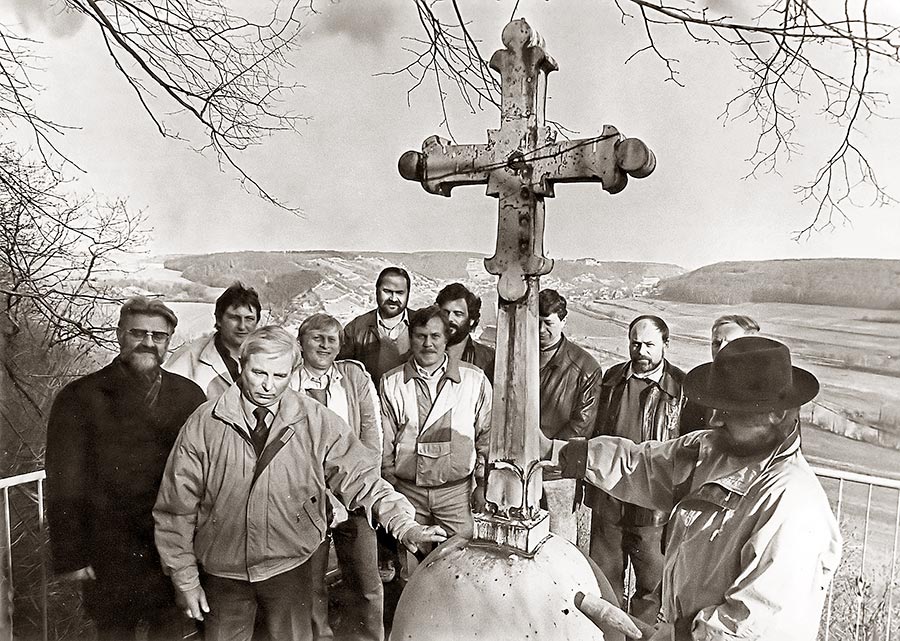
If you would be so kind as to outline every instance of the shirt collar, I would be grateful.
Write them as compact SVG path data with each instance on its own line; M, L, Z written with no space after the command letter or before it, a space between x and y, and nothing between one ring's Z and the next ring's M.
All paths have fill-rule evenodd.
M461 377L458 362L454 359L450 360L445 353L444 361L441 366L429 377L417 364L413 355L404 365L404 384L413 378L418 378L426 380L437 378L438 374L457 383L461 382Z
M404 323L408 325L408 310L404 309L402 313L397 317L385 320L380 313L380 310L376 308L375 312L376 314L376 320L377 324L386 329L391 330L401 323Z
M658 366L649 372L643 373L638 373L634 371L631 363L629 363L625 378L626 380L632 377L651 381L659 385L662 378L665 360L663 359Z
M243 416L246 424L250 430L254 429L256 425L256 419L253 412L258 406L254 404L241 393L240 402ZM281 400L274 404L266 407L269 413L266 418L267 425L271 427L275 415L277 415Z
M445 375L449 359L446 352L440 366L430 373L423 368L413 359L417 374L421 378L428 380L429 379L438 379Z
M316 377L303 366L300 369L300 383L301 389L314 388L319 388L324 389L328 387L332 381L339 381L342 377L341 373L332 362L331 367L324 373L320 376Z

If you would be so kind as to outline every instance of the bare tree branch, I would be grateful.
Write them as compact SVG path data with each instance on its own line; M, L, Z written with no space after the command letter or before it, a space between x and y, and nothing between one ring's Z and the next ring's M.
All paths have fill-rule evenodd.
M282 76L291 66L285 56L299 44L301 0L288 0L284 6L274 5L264 21L253 21L230 10L226 0L63 0L67 9L82 15L97 29L114 66L134 92L140 105L163 137L191 139L167 123L172 116L187 115L203 132L202 142L193 146L200 151L211 150L221 168L235 172L246 190L283 209L299 213L300 209L281 200L257 181L240 160L240 153L263 142L267 137L278 132L293 131L303 118L290 112L284 101L297 86L283 81ZM36 68L41 43L18 36L0 24L0 122L5 120L11 129L23 124L33 132L37 147L49 168L55 169L60 162L70 161L54 146L54 137L66 131L64 126L42 118L35 109L34 96L41 89L30 73Z
M758 128L757 141L747 159L751 167L746 177L778 172L801 151L797 123L803 103L819 105L819 113L840 136L809 182L795 188L801 201L817 203L811 222L795 233L797 239L847 218L846 206L865 204L850 197L861 194L868 204L883 205L894 201L878 182L860 137L860 126L888 104L888 96L874 85L873 64L895 68L900 61L900 27L872 17L870 0L840 0L831 4L806 0L771 0L767 3L736 5L749 12L757 5L757 13L742 20L722 12L716 4L688 0L608 0L618 7L622 24L639 23L645 43L636 42L627 62L648 53L662 62L666 80L679 84L679 58L671 53L672 40L659 37L666 31L681 31L693 45L723 45L748 84L725 105L721 117L724 121L744 120ZM401 71L412 74L417 88L429 72L445 82L449 77L470 108L481 108L487 103L471 99L477 95L496 96L496 81L491 82L487 62L475 45L456 0L414 0L425 36L411 41L414 60ZM837 61L824 61L824 54L839 54ZM441 83L435 83L442 99L446 97ZM447 9L439 19L436 12L438 5ZM485 102L499 105L496 99Z
M131 215L122 199L106 203L95 196L77 198L66 192L64 182L41 162L27 161L9 144L0 144L0 294L5 321L14 333L25 325L45 328L39 342L47 348L75 341L107 346L112 342L111 329L103 309L110 301L121 300L120 296L98 279L105 271L114 269L116 259L123 254L140 249L145 241L142 215Z

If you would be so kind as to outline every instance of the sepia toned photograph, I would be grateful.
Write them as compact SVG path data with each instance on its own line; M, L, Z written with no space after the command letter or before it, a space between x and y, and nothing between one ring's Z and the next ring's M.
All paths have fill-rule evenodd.
M900 637L900 168L900 6L888 0L0 0L0 361L0 483L4 513L0 558L0 641L529 641L644 640L886 641Z

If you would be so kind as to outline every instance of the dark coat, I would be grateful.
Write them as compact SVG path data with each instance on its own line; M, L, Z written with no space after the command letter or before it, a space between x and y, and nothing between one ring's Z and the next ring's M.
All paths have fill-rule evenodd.
M383 367L379 367L380 337L378 331L376 311L374 309L351 320L341 331L340 349L337 360L352 359L361 362L372 378L377 388L382 376L385 372L404 363L410 356L409 352L398 355L396 362ZM410 315L413 310L407 310Z
M495 352L494 348L482 343L476 341L469 336L461 354L461 361L472 364L481 369L493 386L493 380L495 364Z
M101 370L71 382L60 391L52 406L47 431L46 463L49 527L54 572L64 573L93 565L98 582L113 581L123 589L152 590L165 581L153 539L152 510L168 455L179 431L189 415L206 400L204 392L193 382L181 376L164 371L155 406L151 410L143 401L144 394L130 372L117 359Z
M635 421L640 423L643 440L668 440L680 436L680 413L685 401L681 389L685 373L664 359L662 375L658 386L653 384L648 390L641 417L635 417ZM666 522L669 513L649 510L621 503L604 492L588 486L586 490L586 501L598 515L607 520L635 526L661 525ZM602 435L624 436L615 432L622 395L626 386L629 361L613 365L603 378L600 388L600 398L597 423L593 436Z
M683 435L690 432L709 429L709 421L711 410L695 403L688 399L681 410L680 423L680 434Z
M590 437L596 422L599 396L599 384L602 374L601 367L593 357L580 347L571 342L563 334L561 344L552 358L540 371L540 428L548 439L567 440L574 436Z

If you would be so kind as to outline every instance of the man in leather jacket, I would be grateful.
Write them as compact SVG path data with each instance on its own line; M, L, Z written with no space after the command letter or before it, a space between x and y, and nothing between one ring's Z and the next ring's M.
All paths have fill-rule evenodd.
M376 281L376 308L349 321L341 333L338 360L352 359L362 362L377 388L384 373L405 362L410 356L409 326L407 305L411 287L410 275L404 268L390 265L381 271Z
M563 333L567 311L565 298L553 289L543 289L539 294L540 338L540 424L543 434L550 439L567 440L574 436L590 436L596 421L599 387L602 371L596 360L582 348L568 340ZM573 480L556 478L545 473L543 490L550 519L550 530L577 544L578 519L587 519L585 511L575 509L575 484ZM587 548L587 541L582 541L582 548Z
M593 435L611 435L627 438L636 443L652 440L663 441L680 436L680 412L683 405L682 384L685 373L664 359L670 330L660 317L645 315L634 319L628 328L630 360L614 365L608 370L601 383L597 426ZM601 490L589 486L586 490L586 503L592 508L590 556L598 564L619 594L623 595L625 560L630 557L635 573L636 583L631 605L631 613L649 623L654 622L659 608L659 593L663 564L663 529L669 514L643 508L615 499Z

